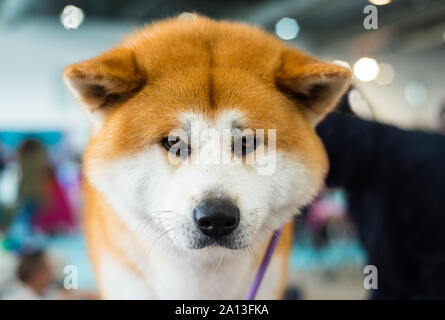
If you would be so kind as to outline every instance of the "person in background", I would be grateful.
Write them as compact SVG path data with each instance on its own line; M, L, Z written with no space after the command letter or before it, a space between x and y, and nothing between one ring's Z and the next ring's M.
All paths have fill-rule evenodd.
M328 187L343 187L348 193L348 213L358 229L359 237L368 255L368 263L377 267L378 273L378 289L370 291L373 299L445 299L445 293L445 196L445 136L439 134L402 130L391 126L363 120L349 115L343 115L332 113L318 125L317 132L325 145L329 158L330 168L326 182ZM341 104L348 104L346 97Z
M56 290L52 287L54 280L54 278L51 264L45 251L40 250L29 253L23 254L20 259L17 270L17 280L8 289L3 299L8 300L28 300L51 299L57 298Z
M55 175L55 171L50 162L46 149L43 144L36 140L29 139L25 141L19 149L18 160L21 170L21 177L18 194L19 199L28 210L32 211L32 225L40 231L49 234L67 231L74 226L73 214L69 205L67 198L62 189Z
M7 300L70 300L74 299L93 300L98 298L96 293L83 290L67 290L60 288L56 285L57 281L54 275L53 268L49 255L43 250L37 250L25 253L20 256L17 269L16 279L6 290L1 298Z
M58 181L54 169L51 164L47 151L43 144L37 140L29 139L23 142L18 151L17 159L20 170L20 178L16 209L10 226L7 232L7 237L6 242L9 249L17 251L31 248L42 235L53 235L67 232L74 228L76 224L72 211L67 198Z

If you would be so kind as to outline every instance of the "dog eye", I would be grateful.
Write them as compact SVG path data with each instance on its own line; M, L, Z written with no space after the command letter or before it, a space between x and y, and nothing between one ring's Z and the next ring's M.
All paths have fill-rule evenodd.
M250 153L256 149L257 145L257 141L255 136L243 136L236 139L235 138L233 145L232 144L232 149L235 154L239 156L244 156Z
M180 137L174 137L168 136L170 137L164 137L161 142L163 146L166 150L167 151L174 154L179 157L186 157L191 154L191 150L190 146L183 141L182 141Z

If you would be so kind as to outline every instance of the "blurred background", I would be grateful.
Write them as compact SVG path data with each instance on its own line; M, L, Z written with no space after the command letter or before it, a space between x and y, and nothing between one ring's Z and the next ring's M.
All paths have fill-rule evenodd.
M82 234L81 155L89 134L89 123L83 111L74 101L62 81L61 74L65 66L94 56L108 49L133 29L155 20L186 12L196 12L218 19L232 19L260 25L284 40L322 59L347 66L353 71L355 89L349 92L347 98L354 112L360 117L394 125L403 128L445 132L445 1L441 0L231 0L147 0L143 1L97 0L0 0L0 280L0 298L19 292L23 296L30 293L16 287L31 280L43 286L51 284L56 292L55 298L67 298L56 289L62 286L65 265L74 265L78 271L78 286L86 293L74 298L93 298L96 287ZM289 298L314 299L365 299L369 293L363 288L363 267L366 263L366 255L347 216L346 193L340 189L326 191L298 220L297 232L290 262ZM378 29L365 30L363 22L367 15L363 8L374 3L378 10ZM41 266L33 269L29 264Z

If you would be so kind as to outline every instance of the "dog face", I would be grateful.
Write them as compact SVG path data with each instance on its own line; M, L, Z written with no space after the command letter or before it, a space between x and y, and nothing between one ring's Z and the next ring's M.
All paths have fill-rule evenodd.
M249 248L259 244L313 198L321 186L327 170L327 159L323 148L312 127L334 106L351 81L349 71L341 67L319 61L291 48L259 29L241 24L218 22L194 15L187 19L171 19L158 22L135 33L121 45L93 59L69 66L64 73L65 81L75 97L85 106L94 123L94 130L84 157L84 171L91 185L100 191L122 220L140 234L182 250L216 247L235 249Z

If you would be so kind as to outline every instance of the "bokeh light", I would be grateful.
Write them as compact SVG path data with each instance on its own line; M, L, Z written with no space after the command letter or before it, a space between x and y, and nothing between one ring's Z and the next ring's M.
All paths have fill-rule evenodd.
M360 117L364 119L372 119L372 112L370 107L366 100L364 99L358 90L354 89L349 92L348 97L348 101L351 107L352 111Z
M420 107L424 105L427 99L428 95L427 89L426 89L425 85L419 82L411 82L405 87L404 94L406 100L411 106L416 107Z
M275 31L277 35L281 38L285 40L290 40L296 38L299 32L300 27L295 19L284 17L285 18L281 18L276 24L275 27Z
M358 79L362 81L367 82L374 80L375 80L379 72L379 66L376 60L371 58L364 57L360 59L354 64L353 70L354 74Z
M60 20L65 29L78 29L78 28L82 23L84 19L84 14L82 9L72 5L69 5L65 6L60 16Z
M376 5L386 5L392 2L390 1L392 0L369 0L370 3Z

